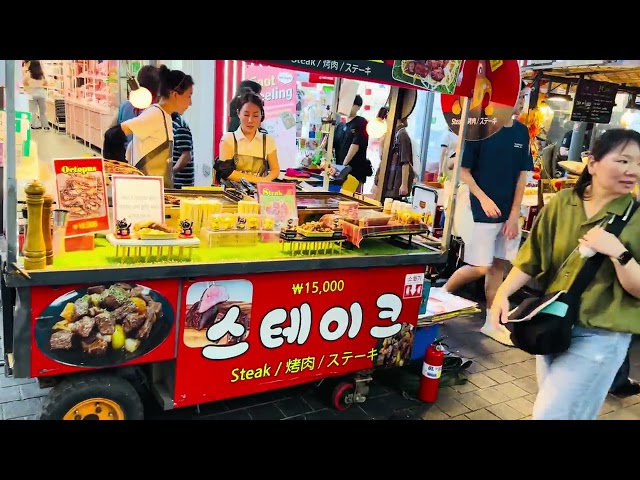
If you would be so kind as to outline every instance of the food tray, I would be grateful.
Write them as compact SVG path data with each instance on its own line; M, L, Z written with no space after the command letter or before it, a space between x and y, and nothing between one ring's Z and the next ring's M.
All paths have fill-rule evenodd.
M348 217L344 218L344 221L363 227L368 226L383 226L387 225L392 218L390 214L387 214L373 210L365 210L361 211L359 210L354 217Z
M343 194L343 193L315 191L316 192L296 192L296 199L298 210L308 210L314 213L332 213L338 210L340 201L358 202L358 209L370 209L382 211L383 207L381 203L365 198L360 198Z
M326 232L312 232L297 228L297 232L302 236L306 238L331 238L333 237L335 232L334 231Z
M252 246L258 243L258 241L263 234L275 234L275 231L261 230L214 230L210 228L203 228L201 232L201 240L203 244L210 248L221 246Z

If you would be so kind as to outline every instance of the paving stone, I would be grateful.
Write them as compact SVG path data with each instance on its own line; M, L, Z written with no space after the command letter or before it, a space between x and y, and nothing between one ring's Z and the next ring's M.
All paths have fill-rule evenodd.
M510 382L516 378L501 370L503 369L497 368L499 369L486 370L483 374L498 383L505 383Z
M506 403L502 403L487 407L487 410L495 415L499 418L503 420L517 420L524 417L526 415L513 408Z
M622 400L609 395L605 400L598 415L602 415L622 409L624 406Z
M246 409L249 414L253 420L279 420L285 418L284 413L277 407L275 403L270 403L251 407Z
M519 378L513 381L512 383L531 394L537 394L538 390L538 385L535 377L529 376L530 377Z
M496 389L496 387L490 387L490 388L478 390L477 394L481 397L486 400L491 404L496 404L505 402L511 399L503 393Z
M616 411L611 412L601 416L600 418L606 420L640 420L640 404L636 404Z
M35 415L32 415L28 416L20 417L9 419L7 420L36 420L39 418Z
M504 363L495 358L494 354L484 356L480 357L474 359L474 362L477 362L487 369L491 369L503 367Z
M526 416L531 416L533 411L533 403L526 399L522 397L520 398L514 399L505 403L519 412Z
M622 399L623 406L625 407L633 405L640 403L640 395L635 395L627 397L626 397Z
M486 367L482 365L482 364L475 360L473 360L471 364L465 371L465 373L478 373L483 371L486 370Z
M521 362L505 366L502 369L504 372L516 378L522 378L530 376L535 374L535 367L531 368L530 364L527 362Z
M454 417L449 420L471 420L465 415L461 415Z
M495 389L502 393L511 399L519 398L528 395L528 392L520 388L512 383L505 383L496 386Z
M11 386L0 388L0 404L15 401L21 399L20 392L21 387L16 385L17 386Z
M424 420L446 420L450 418L450 417L436 406L434 405L427 411L422 414L421 418Z
M439 388L438 393L438 399L445 398L457 398L460 393L465 393L460 391L457 389L469 384L469 383L461 385L454 385L442 388Z
M493 380L487 376L483 373L479 373L466 375L467 379L476 386L481 389L490 387L495 385L498 383Z
M465 414L471 420L500 420L498 417L486 409L482 409Z
M4 387L20 385L28 384L33 383L37 383L36 379L28 378L21 378L5 377L3 370L3 366L0 370L0 388Z
M28 383L30 384L25 384L18 387L20 391L21 397L23 399L42 397L48 395L50 388L41 389L38 383Z
M506 365L522 362L531 359L531 355L521 350L515 349L511 349L506 351L493 354L494 357L501 362Z
M309 405L300 397L292 397L292 398L281 400L276 402L276 406L284 413L285 417L290 417L299 415L313 411L310 405Z
M246 409L237 409L235 410L229 411L205 417L202 418L205 420L251 420L251 416L249 414Z
M41 398L31 398L33 399L20 400L1 404L2 414L2 419L9 419L39 414L41 407Z
M436 406L445 413L449 416L452 417L467 413L471 410L457 400L453 398L444 398L442 399L437 399Z
M453 385L451 388L455 390L457 392L461 394L462 394L474 391L478 389L478 387L472 383L468 381L468 382L458 385Z
M481 409L491 405L491 403L474 392L469 392L459 396L458 401L472 411Z

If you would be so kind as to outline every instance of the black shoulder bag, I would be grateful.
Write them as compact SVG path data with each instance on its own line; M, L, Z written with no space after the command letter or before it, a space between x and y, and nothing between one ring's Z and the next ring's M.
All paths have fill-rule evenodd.
M565 291L551 292L543 296L526 299L516 308L509 313L508 322L504 325L511 333L510 338L515 347L533 355L549 355L563 353L570 347L573 326L577 323L581 296L594 278L606 257L598 253L586 261L570 287ZM638 208L638 202L633 201L624 216L615 216L606 226L606 230L617 237Z

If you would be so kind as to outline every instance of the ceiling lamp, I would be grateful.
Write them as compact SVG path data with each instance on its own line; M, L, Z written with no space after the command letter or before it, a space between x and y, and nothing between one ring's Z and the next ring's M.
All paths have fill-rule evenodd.
M140 87L136 79L132 76L130 76L127 81L128 86L130 90L129 100L134 107L138 109L145 109L151 105L152 101L152 95L150 91L144 87Z
M388 113L388 109L385 107L381 107L375 119L371 120L367 125L366 130L370 138L375 139L382 137L386 133L387 129L387 125L386 120Z

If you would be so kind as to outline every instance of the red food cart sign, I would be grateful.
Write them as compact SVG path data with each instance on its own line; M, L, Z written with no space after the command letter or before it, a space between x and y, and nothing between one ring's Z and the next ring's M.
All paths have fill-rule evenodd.
M323 270L299 272L267 273L243 276L208 278L185 282L183 289L183 319L180 326L174 398L174 406L186 406L251 394L372 368L399 366L409 361L420 301L415 284L423 286L424 266L397 266L366 269Z
M103 159L98 157L83 157L79 158L61 158L53 160L55 174L56 176L57 208L68 210L66 236L70 237L107 231L110 229L109 221L107 193L104 175Z
M175 343L176 317L180 279L166 279L124 283L112 282L81 285L31 287L31 377L38 377L68 373L89 369L97 369L167 360L175 358Z

